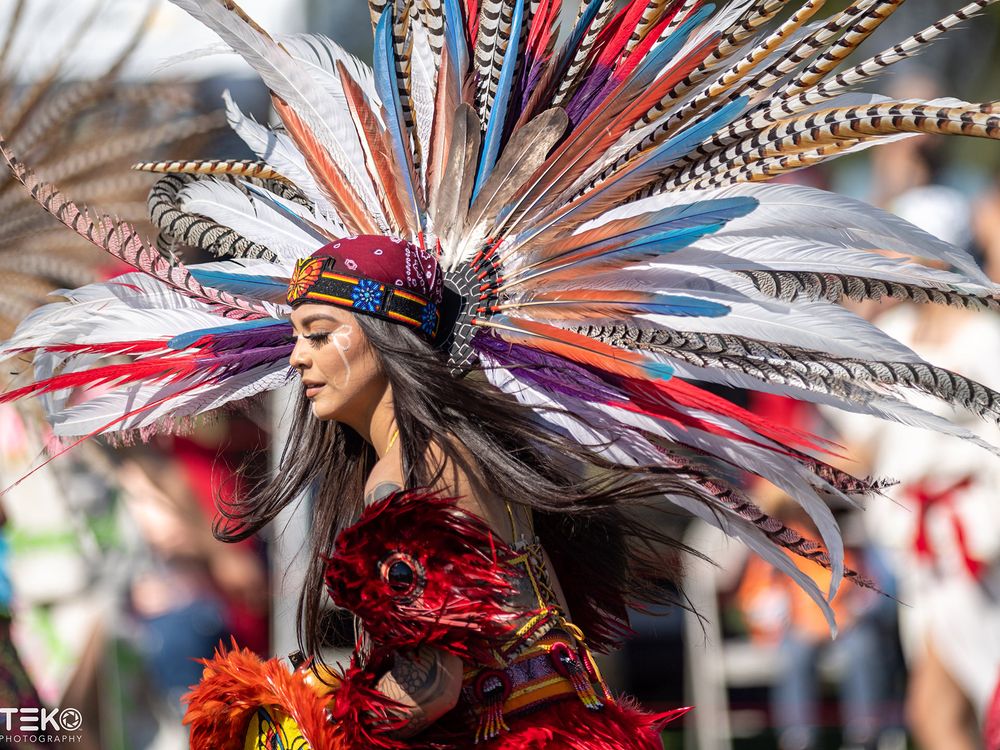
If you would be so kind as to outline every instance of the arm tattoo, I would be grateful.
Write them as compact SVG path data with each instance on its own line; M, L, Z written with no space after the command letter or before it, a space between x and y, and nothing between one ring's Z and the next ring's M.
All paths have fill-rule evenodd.
M393 482L381 482L365 495L364 502L366 507L371 505L387 497L392 493L403 489L403 487L397 483Z
M430 723L422 705L433 699L442 689L441 684L444 674L440 668L438 653L429 649L421 649L405 654L397 654L392 667L380 686L380 690L390 698L404 704L407 707L398 711L400 718L406 719L405 725L397 729L394 734L406 737L416 734Z
M433 652L425 651L418 651L409 656L396 655L391 672L399 686L417 702L428 694L428 688L436 688L439 678L439 669L438 660Z

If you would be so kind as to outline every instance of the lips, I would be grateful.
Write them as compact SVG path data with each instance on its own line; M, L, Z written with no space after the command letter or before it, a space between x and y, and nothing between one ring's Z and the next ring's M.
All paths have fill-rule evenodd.
M304 392L307 399L313 399L322 389L324 384L308 381L303 381Z

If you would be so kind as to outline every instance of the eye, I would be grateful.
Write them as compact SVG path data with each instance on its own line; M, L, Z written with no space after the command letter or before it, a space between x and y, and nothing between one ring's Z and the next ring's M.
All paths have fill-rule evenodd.
M330 332L318 332L310 334L304 335L301 337L305 339L315 348L319 348L326 344L329 341L331 334Z
M411 556L400 552L396 552L391 554L380 563L379 572L382 579L396 598L406 601L411 601L422 593L426 580L422 566Z

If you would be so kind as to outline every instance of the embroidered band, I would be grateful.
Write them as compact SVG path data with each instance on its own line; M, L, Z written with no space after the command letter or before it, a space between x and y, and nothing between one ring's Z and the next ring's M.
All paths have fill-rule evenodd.
M313 302L340 306L402 324L419 331L433 341L438 334L440 323L440 304L441 288L436 261L433 257L411 244L385 237L361 236L342 240L325 247L312 256L298 260L288 287L287 300L290 305Z

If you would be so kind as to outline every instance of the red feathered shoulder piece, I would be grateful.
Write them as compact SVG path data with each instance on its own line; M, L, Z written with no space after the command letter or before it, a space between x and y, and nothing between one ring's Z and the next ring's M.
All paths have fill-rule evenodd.
M500 641L511 634L514 615L507 605L516 573L510 564L514 552L491 532L481 519L459 508L454 500L424 491L398 492L368 507L356 524L340 533L326 571L326 584L335 603L360 617L378 649L403 649L429 645L479 663L490 663Z

